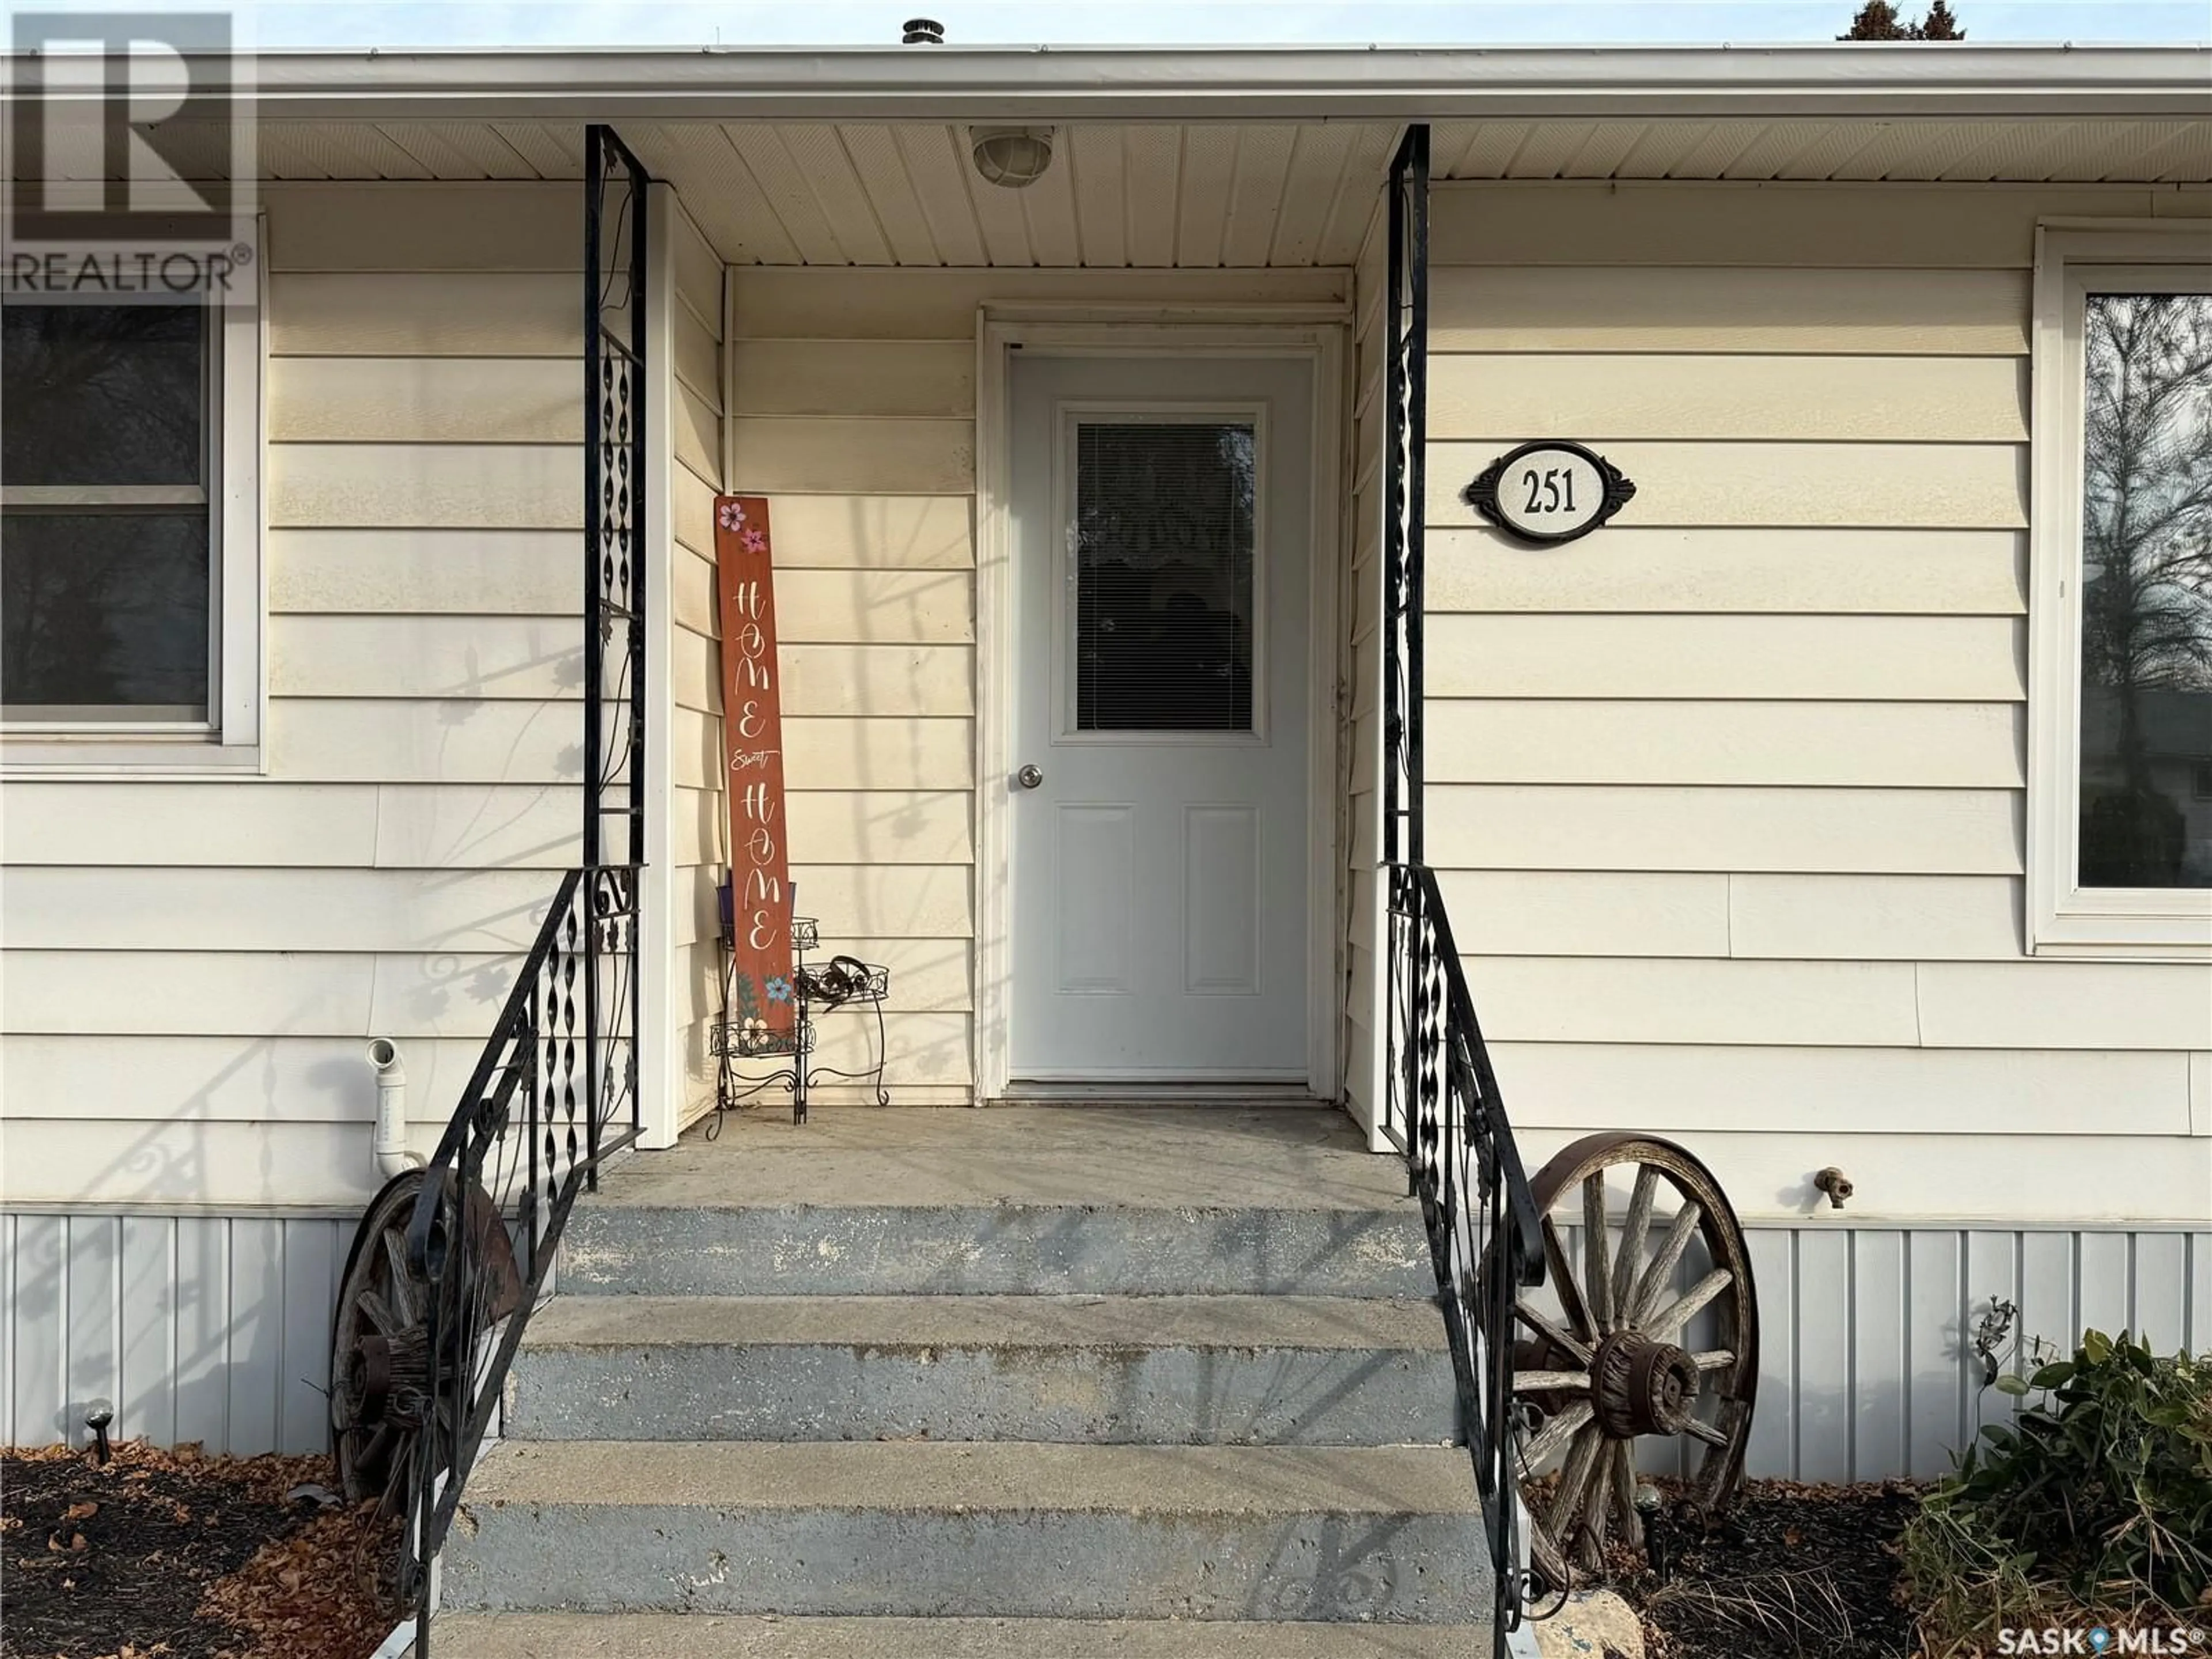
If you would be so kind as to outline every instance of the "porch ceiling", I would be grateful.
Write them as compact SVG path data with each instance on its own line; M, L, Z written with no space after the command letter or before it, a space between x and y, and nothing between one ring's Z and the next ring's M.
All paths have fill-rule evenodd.
M1343 265L1353 263L1401 124L1393 121L1137 123L1095 120L1060 125L1054 165L1029 189L1000 190L975 174L964 123L647 121L628 118L617 127L653 173L673 184L719 252L735 263L784 265L1189 266ZM2205 183L2212 180L2212 120L1838 117L1577 118L1437 122L1432 151L1437 177L1466 179ZM574 179L581 176L581 124L489 119L309 120L264 114L258 126L258 169L266 179ZM211 130L202 143L172 124L161 143L189 177L216 177L223 148Z

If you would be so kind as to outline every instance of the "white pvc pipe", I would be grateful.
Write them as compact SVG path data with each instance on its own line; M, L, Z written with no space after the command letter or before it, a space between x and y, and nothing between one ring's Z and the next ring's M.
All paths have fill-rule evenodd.
M380 1173L387 1179L407 1170L423 1167L424 1159L406 1149L405 1077L399 1051L391 1039L377 1038L368 1043L367 1056L376 1074L378 1100L374 1146L374 1155Z

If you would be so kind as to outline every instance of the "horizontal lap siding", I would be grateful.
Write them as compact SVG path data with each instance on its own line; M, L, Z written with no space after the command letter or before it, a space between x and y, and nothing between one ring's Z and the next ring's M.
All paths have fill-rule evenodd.
M1708 1158L1747 1214L1784 1218L1813 1211L1810 1172L1835 1162L1856 1180L1855 1206L1886 1216L2200 1219L2212 1212L2212 1142L2191 1119L2192 1076L2212 1065L2212 999L2202 966L2031 961L2022 945L2029 264L2039 214L2150 215L2144 191L1546 189L1440 186L1432 245L1427 604L1427 830L1508 1101L1531 1165L1576 1133L1615 1126L1680 1133ZM1638 493L1613 525L1565 547L1524 549L1486 527L1457 495L1504 448L1546 437L1589 441L1632 477Z
M894 970L884 1031L887 1087L901 1104L968 1099L972 1093L972 887L975 768L974 679L975 309L980 293L957 305L944 281L884 284L848 271L737 272L730 349L732 488L769 495L775 544L790 855L799 911L820 921L825 948L883 962ZM870 1057L876 1030L864 1013L825 1017L817 1054L830 1066L854 1070ZM702 743L710 722L679 711L676 739L678 781L716 762ZM866 1097L842 1087L820 1092L825 1101ZM826 309L799 287L819 283Z
M673 326L676 416L673 447L670 625L665 641L672 708L653 712L665 722L671 747L671 852L677 923L670 942L675 1079L680 1096L677 1121L687 1124L714 1103L715 1063L705 1040L707 1012L694 987L718 984L721 951L713 926L702 932L689 915L695 890L718 878L726 863L726 802L717 786L722 777L718 619L711 499L721 488L724 448L722 351L726 315L723 265L681 202L671 215L675 300Z
M1374 1132L1384 1110L1379 1087L1380 966L1376 945L1384 927L1374 869L1381 811L1381 697L1362 667L1379 663L1384 477L1381 462L1386 423L1385 342L1391 322L1387 307L1388 216L1377 198L1354 275L1354 343L1349 356L1352 451L1345 504L1349 520L1344 544L1349 549L1339 604L1342 630L1338 671L1342 694L1338 697L1340 779L1338 836L1345 856L1342 1043L1340 1063L1345 1101L1355 1117Z
M442 1127L558 879L577 857L580 771L580 241L574 186L272 185L269 191L267 776L241 781L10 781L0 853L9 870L5 890L8 1199L170 1204L358 1205L380 1180L368 1151L374 1087L361 1048L371 1034L398 1039L405 1054L416 1144L426 1149ZM245 1322L229 1340L240 1378L267 1375L270 1398L226 1431L191 1401L192 1343L179 1351L176 1437L255 1449L318 1444L263 1361L252 1322L277 1316L234 1258L228 1279L196 1274L218 1331L227 1294ZM336 1224L222 1218L152 1222L198 1250L196 1227L267 1257L307 1248L284 1230ZM318 1356L327 1339L331 1238L319 1236L311 1304ZM156 1343L167 1328L125 1322L129 1341ZM283 1389L313 1369L284 1355ZM19 1419L16 1436L43 1438L52 1425ZM89 1239L113 1218L73 1218Z

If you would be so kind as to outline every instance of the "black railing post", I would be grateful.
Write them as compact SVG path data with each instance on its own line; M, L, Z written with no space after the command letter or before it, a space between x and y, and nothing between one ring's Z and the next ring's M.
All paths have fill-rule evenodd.
M585 671L582 863L589 883L601 860L605 720L605 652L610 635L605 595L611 576L607 543L611 506L607 428L617 410L615 363L604 349L605 295L602 222L605 204L611 130L596 124L586 126L584 300L583 313L586 435L585 455ZM588 953L586 992L587 1032L597 1032L597 952ZM596 1054L586 1054L586 1096L596 1103Z
M1423 730L1425 430L1428 328L1428 228L1430 129L1419 124L1409 127L1391 166L1388 204L1385 391L1387 477L1384 526L1385 680L1384 861L1419 863L1425 855L1422 819L1424 775Z
M637 879L605 878L609 816L626 820L618 860L634 870L645 862L647 841L646 536L648 508L645 495L650 428L646 380L649 348L649 176L611 128L594 124L586 128L585 242L586 527L586 653L584 866L591 873L580 904L586 932L586 1069L587 1186L597 1188L600 1102L628 1093L631 1128L642 1124L635 1057L641 1014Z

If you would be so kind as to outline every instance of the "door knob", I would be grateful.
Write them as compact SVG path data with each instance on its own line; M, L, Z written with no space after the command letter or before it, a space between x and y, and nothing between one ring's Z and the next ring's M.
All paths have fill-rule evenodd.
M1043 781L1043 775L1040 769L1032 763L1022 767L1017 774L1017 781L1024 789L1034 790L1040 787Z

